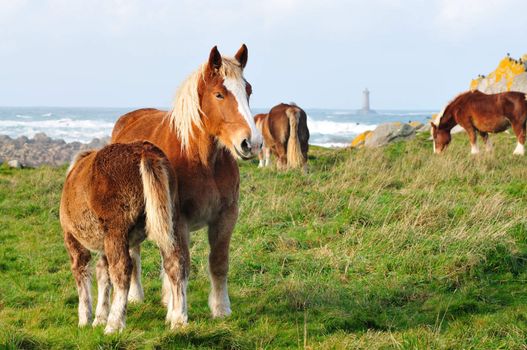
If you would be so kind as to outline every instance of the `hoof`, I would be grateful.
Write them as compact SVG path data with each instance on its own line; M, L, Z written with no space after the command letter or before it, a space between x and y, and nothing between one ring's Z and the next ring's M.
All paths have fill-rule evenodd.
M124 325L120 326L107 324L104 331L104 334L113 334L117 332L122 332L123 328L124 330Z
M171 316L167 315L166 322L166 323L170 325L170 329L173 330L177 329L182 328L188 325L188 316L185 314L180 314L182 313L178 314L172 314Z
M92 324L92 327L98 327L96 326L106 325L107 321L107 318L101 317L96 317Z
M215 318L224 318L230 316L232 312L230 308L231 307L216 307L212 309L212 317Z

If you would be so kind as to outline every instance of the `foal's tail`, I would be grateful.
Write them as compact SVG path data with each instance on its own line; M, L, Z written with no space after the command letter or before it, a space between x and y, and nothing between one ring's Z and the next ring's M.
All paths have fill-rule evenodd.
M297 107L291 107L286 109L286 113L288 117L289 121L290 130L288 143L287 148L287 161L288 167L292 168L296 168L302 166L303 162L303 156L301 150L300 142L298 136L298 127L300 115L300 109Z
M147 149L143 149L140 164L140 170L142 181L145 204L146 220L146 229L148 237L156 243L163 252L169 252L175 244L174 239L173 216L173 201L170 187L169 170L169 166L168 161L165 156L161 157L157 154L154 154ZM149 147L156 147L151 144L145 142L145 146ZM157 151L162 152L156 148Z

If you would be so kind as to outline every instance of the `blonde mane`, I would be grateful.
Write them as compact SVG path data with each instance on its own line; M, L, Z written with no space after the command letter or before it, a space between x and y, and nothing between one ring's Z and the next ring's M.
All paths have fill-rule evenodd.
M204 63L195 71L185 79L178 89L170 111L167 115L170 125L178 137L184 150L189 151L190 141L194 136L194 128L201 132L203 131L202 116L204 114L200 107L198 89L199 79L205 79L205 73L208 63ZM243 78L243 70L239 62L234 58L226 57L222 57L222 64L218 72L223 79L230 78L238 80Z

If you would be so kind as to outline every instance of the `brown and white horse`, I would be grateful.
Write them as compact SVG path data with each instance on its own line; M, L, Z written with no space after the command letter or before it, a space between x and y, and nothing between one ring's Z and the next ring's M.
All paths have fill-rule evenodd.
M517 139L517 145L513 153L517 155L523 155L526 132L527 108L526 94L519 92L506 92L490 95L476 90L462 93L446 106L432 125L431 132L433 139L434 153L440 153L447 147L451 140L451 129L458 124L466 130L471 144L471 153L476 154L480 152L477 146L477 132L481 135L487 150L491 150L492 146L488 137L488 132L495 133L504 131L511 125Z
M98 151L88 151L79 154L70 166L64 186L60 206L60 221L63 229L65 245L70 256L72 271L76 282L79 298L79 327L91 323L92 311L91 282L89 264L91 257L90 250L101 254L97 264L98 298L94 326L106 324L105 334L124 329L126 309L132 271L132 262L128 251L137 247L147 236L159 246L174 297L173 308L167 312L167 320L172 328L187 321L185 303L176 304L180 299L185 300L185 283L189 269L189 259L185 236L180 232L174 231L179 215L176 178L167 158L159 148L146 141L127 144L112 144ZM110 309L110 293L113 284L114 296Z
M307 171L307 155L309 146L308 143L310 134L307 125L307 117L305 111L295 104L286 104L282 103L275 106L266 114L258 114L254 117L257 127L261 132L263 136L264 142L262 150L259 154L259 167L269 166L271 153L277 157L277 165L278 169L296 168L303 167L303 171Z
M222 57L215 46L211 51L208 60L186 79L178 89L172 110L168 112L155 109L142 109L131 112L119 118L112 133L112 143L126 143L145 139L158 146L167 156L177 178L181 214L175 230L189 241L189 232L208 227L208 238L210 246L209 265L211 284L209 303L213 317L222 317L231 314L231 309L227 286L227 281L230 238L237 220L240 176L236 158L249 159L260 150L262 139L254 123L249 106L251 86L244 78L243 71L248 59L247 47L243 45L233 58ZM131 251L133 257L134 271L132 275L131 300L142 300L143 294L140 279L140 253L138 248ZM171 303L169 281L166 274L163 283L163 301L171 308L186 301L180 299ZM188 246L184 246L185 251L188 255Z

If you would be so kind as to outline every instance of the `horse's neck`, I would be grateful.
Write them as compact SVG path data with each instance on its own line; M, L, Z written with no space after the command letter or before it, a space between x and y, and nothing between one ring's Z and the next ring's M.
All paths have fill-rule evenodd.
M442 118L439 124L439 128L442 129L450 131L453 128L457 125L457 122L454 117L454 113L450 113L448 118Z
M213 137L203 132L198 132L191 138L188 150L183 150L183 153L188 162L192 164L198 165L201 167L211 167L213 168L217 160L220 149L218 146L217 141L215 141Z

